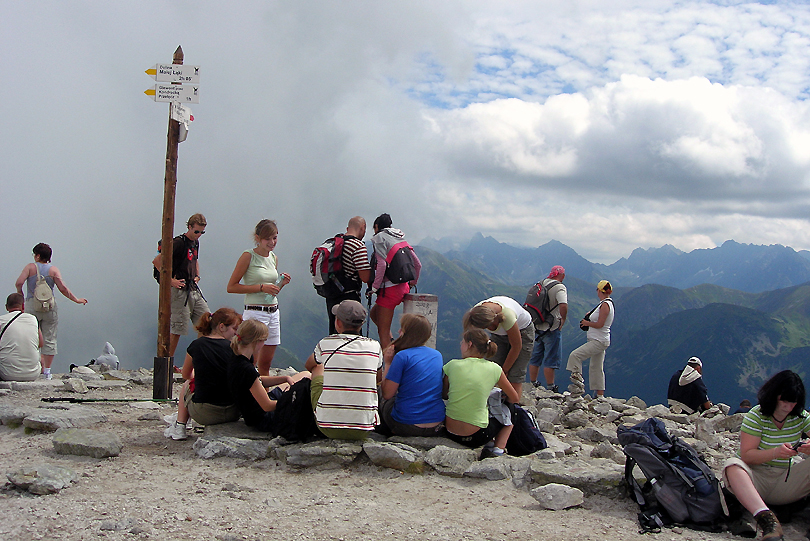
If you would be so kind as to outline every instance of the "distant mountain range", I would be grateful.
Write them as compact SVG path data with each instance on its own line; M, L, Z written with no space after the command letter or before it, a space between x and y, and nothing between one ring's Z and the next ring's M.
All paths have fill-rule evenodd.
M522 303L530 285L546 275L553 264L565 265L571 323L563 329L563 368L557 375L562 388L568 384L568 373L564 368L568 354L586 339L575 323L596 303L595 283L604 277L612 281L617 312L606 360L607 394L620 397L638 396L650 403L664 403L669 377L694 354L704 361L704 376L712 399L736 406L742 398L755 399L756 390L766 378L781 369L791 368L803 375L810 374L810 273L810 253L778 245L758 246L728 241L718 248L685 253L671 246L645 250L639 249L609 266L591 263L560 242L552 241L534 249L514 247L477 234L465 245L456 241L427 239L415 248L423 264L418 292L439 295L438 349L446 361L458 357L462 315L477 302L494 295L508 295ZM274 365L290 365L299 369L327 328L324 300L312 291L285 298L283 327L284 347L279 350ZM371 335L377 335L372 323Z

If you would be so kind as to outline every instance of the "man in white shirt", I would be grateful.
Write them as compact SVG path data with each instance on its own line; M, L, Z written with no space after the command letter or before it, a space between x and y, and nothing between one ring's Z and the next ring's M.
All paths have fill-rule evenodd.
M8 313L0 316L0 379L7 381L32 381L38 378L41 370L40 349L43 344L43 335L39 329L36 317L24 312L24 296L18 293L14 293L8 296L5 307Z
M554 319L551 325L544 323L536 327L534 346L528 369L530 381L536 386L542 385L538 378L541 365L547 388L554 392L559 392L559 388L555 383L555 371L561 367L561 329L566 321L568 309L567 296L567 289L562 283L565 277L565 269L559 265L554 265L547 278L543 280L543 286L548 288L548 300Z

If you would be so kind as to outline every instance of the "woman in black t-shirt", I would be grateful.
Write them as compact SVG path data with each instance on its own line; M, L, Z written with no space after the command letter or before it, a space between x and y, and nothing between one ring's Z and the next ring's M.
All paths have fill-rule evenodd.
M178 405L178 413L176 422L164 431L164 435L175 440L187 439L186 426L190 418L203 425L208 425L236 421L239 417L239 411L226 384L227 364L231 358L230 340L236 334L238 326L241 322L241 316L230 308L221 308L213 313L203 313L196 327L201 336L189 345L182 369L182 374L185 380Z
M255 364L268 333L267 326L257 320L252 319L243 321L231 342L232 356L228 364L227 372L228 386L246 425L268 432L272 431L273 413L276 407L276 399L282 390L279 386L269 394L267 388L283 384L293 385L297 381L305 377L310 377L310 373L305 371L297 373L294 377L286 376L260 376Z

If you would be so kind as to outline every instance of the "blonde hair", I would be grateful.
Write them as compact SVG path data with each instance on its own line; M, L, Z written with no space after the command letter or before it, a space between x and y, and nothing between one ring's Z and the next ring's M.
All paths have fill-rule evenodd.
M400 326L402 330L402 334L393 342L394 346L394 351L398 352L409 348L423 346L431 338L432 330L430 323L424 315L408 313L402 316L400 320Z
M487 329L494 323L501 323L503 315L497 313L489 307L481 305L475 306L466 313L463 318L462 325L465 330L472 328Z
M497 351L497 344L491 341L488 333L480 329L468 329L463 333L462 337L465 342L469 342L479 352L483 358L488 359L493 357Z
M250 319L242 322L239 326L236 334L231 340L231 349L235 354L239 354L238 348L243 347L250 346L258 342L263 342L267 339L269 332L266 325L256 320Z

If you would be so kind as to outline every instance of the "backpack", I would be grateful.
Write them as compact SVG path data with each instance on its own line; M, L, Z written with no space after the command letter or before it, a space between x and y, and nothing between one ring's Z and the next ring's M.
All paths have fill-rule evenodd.
M626 456L625 481L630 496L640 507L639 520L644 530L648 531L676 522L699 529L717 528L717 522L724 513L719 481L705 462L692 447L678 438L670 437L662 421L656 418L651 418L631 427L625 425L618 427L617 436ZM643 486L634 478L633 471L637 465L646 479Z
M38 264L37 267L37 279L33 294L33 298L35 309L36 311L45 312L52 310L54 306L55 302L52 289L47 283L46 279L40 272Z
M349 291L358 291L362 286L358 281L347 278L343 268L343 251L345 234L338 234L326 240L319 246L314 249L311 257L310 268L314 288L319 295L325 297L337 297Z
M274 437L280 436L289 441L296 441L305 442L319 434L311 402L311 379L303 378L294 384L278 398L274 413L272 433Z
M416 279L416 272L411 253L413 249L407 241L403 240L391 247L386 257L386 262L385 279L394 284L400 284L409 282ZM377 260L375 256L372 256L372 284L376 273Z
M552 288L561 283L561 281L553 280L545 287L542 280L530 288L527 294L526 300L523 306L530 314L535 327L544 323L548 323L550 329L554 325L555 318L551 311L550 301L548 293Z
M506 448L509 455L516 456L524 456L546 448L547 442L539 429L535 419L531 413L517 404L510 404L509 407L512 417L513 428L508 439Z

